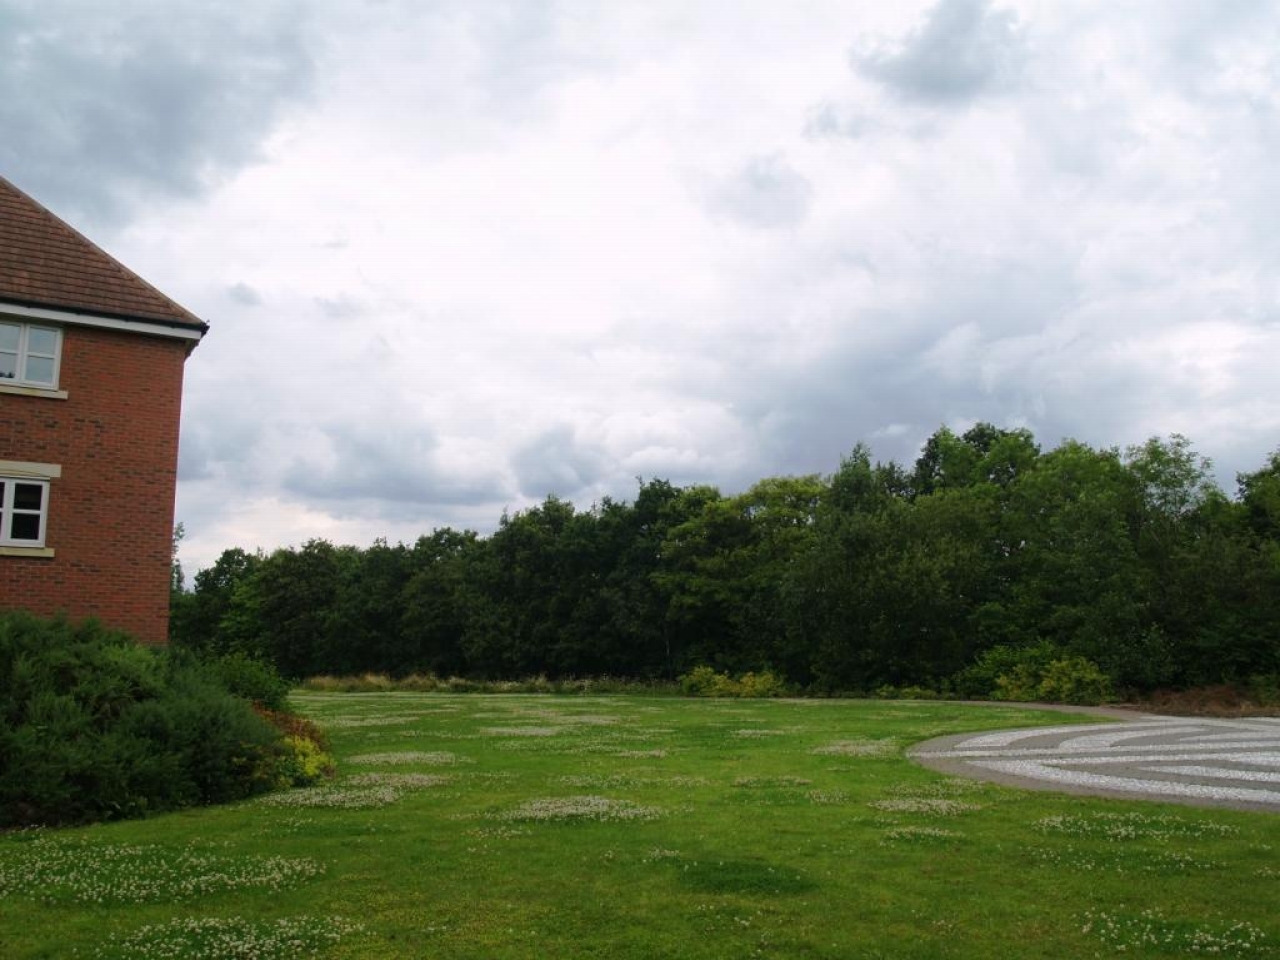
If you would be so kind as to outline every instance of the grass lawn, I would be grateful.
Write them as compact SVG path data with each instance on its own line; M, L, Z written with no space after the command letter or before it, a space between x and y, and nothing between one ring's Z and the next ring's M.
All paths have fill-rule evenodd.
M1280 816L1051 795L948 779L905 761L903 748L927 737L1004 726L1062 724L1062 714L917 702L843 701L714 701L653 698L311 693L294 695L297 705L329 731L341 771L332 785L231 806L78 830L32 831L0 837L0 957L7 958L462 958L937 958L1237 955L1280 956Z

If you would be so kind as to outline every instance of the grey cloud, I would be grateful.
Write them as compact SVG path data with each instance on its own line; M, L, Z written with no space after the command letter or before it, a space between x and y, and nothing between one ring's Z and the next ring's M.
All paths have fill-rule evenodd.
M330 298L316 298L315 302L325 317L334 320L347 320L356 318L367 313L368 309L364 303L347 294L341 294L336 297Z
M459 505L501 501L508 493L499 475L470 475L440 463L438 439L429 428L409 423L372 423L331 425L319 427L330 453L321 463L310 457L297 460L284 472L283 485L294 494L327 502L381 503L386 513L448 504Z
M222 390L219 395L221 405L216 419L184 417L179 448L179 480L204 479L224 474L235 477L237 481L249 482L250 463L263 444L264 434L260 409L252 403L243 403L242 396L254 396L251 385L241 383Z
M922 267L921 296L913 303L887 308L863 308L850 312L843 328L832 332L819 356L795 361L774 361L777 352L754 340L732 359L739 378L732 388L732 408L757 439L755 475L829 473L857 442L869 442L876 456L909 465L916 458L920 443L943 422L987 420L1002 425L1025 424L1057 434L1076 421L1047 414L1068 412L1045 406L1046 391L1053 387L1043 382L1063 339L1045 335L1026 345L1017 342L1031 331L1051 330L1079 295L1071 263L1022 261L983 266L933 263ZM1047 396L1065 399L1072 392L1065 389Z
M813 190L810 181L797 171L779 154L752 157L731 179L714 190L708 198L708 206L714 216L726 218L747 226L766 229L796 226L806 218L811 204Z
M261 305L263 301L261 295L251 286L242 282L238 282L228 287L227 292L231 299L244 306L253 307Z
M199 432L184 431L179 447L178 480L185 482L208 479L213 476L208 451L203 437Z
M1025 46L1013 12L991 10L988 0L939 0L921 27L907 35L899 45L866 52L855 52L851 57L852 65L863 75L880 82L906 99L938 104L967 102L982 94L1009 87L1019 75L1025 56Z
M196 197L253 160L284 107L307 96L315 79L300 25L304 8L292 2L215 6L201 2L85 4L67 0L19 2L0 12L0 102L0 169L20 186L72 220L109 224L125 219L135 206L159 199Z
M560 425L545 432L516 451L511 458L520 491L525 497L538 498L553 495L569 498L587 492L609 478L610 472L609 460L602 452L591 449L580 442L570 426Z
M883 127L881 123L859 110L829 102L825 102L817 106L812 110L804 128L805 135L810 138L843 137L858 139L878 132Z

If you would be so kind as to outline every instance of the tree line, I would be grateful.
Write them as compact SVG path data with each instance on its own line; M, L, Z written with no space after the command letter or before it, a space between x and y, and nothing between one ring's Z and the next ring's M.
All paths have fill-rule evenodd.
M999 664L1074 659L1094 665L1122 690L1191 686L1280 674L1280 451L1226 495L1185 437L1152 440L1121 452L1070 441L1043 452L1029 431L1000 429L984 422L959 435L943 427L929 438L913 468L873 461L866 446L856 446L831 476L773 476L732 497L709 486L643 480L632 503L607 499L585 511L555 497L503 518L490 536L443 527L409 545L379 541L364 549L317 540L267 554L231 548L174 595L170 636L175 644L210 654L241 653L271 662L285 675L424 672L479 678L614 676L671 680L700 665L729 673L769 670L811 691L866 691L890 684L979 694Z

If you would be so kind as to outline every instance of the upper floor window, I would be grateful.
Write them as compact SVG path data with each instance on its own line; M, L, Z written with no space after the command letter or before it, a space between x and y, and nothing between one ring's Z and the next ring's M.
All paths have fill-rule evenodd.
M22 478L0 477L0 546L44 547L47 514L49 485L47 481Z
M61 340L61 331L56 328L0 320L0 383L8 382L23 385L55 389L58 381Z

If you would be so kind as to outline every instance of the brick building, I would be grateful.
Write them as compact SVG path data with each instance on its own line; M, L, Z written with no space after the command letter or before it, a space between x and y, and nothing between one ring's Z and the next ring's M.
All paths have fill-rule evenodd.
M21 608L44 616L62 612L75 619L92 616L152 644L166 641L182 379L185 360L208 328L201 320L151 286L4 179L0 177L0 610Z

